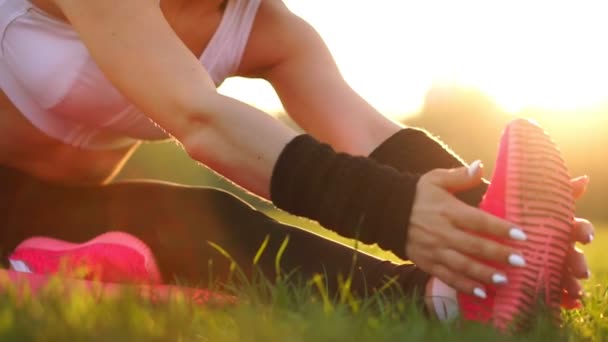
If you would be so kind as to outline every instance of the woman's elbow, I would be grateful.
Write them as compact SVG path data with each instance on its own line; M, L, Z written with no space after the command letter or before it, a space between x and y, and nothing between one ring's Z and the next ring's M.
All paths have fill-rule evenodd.
M167 119L164 124L157 122L170 134L188 151L196 148L192 145L198 145L197 141L200 140L201 132L205 131L212 127L216 121L215 117L217 114L213 109L212 103L216 101L217 93L200 94L192 96L183 95L174 99L172 107L174 108L168 113L162 113Z

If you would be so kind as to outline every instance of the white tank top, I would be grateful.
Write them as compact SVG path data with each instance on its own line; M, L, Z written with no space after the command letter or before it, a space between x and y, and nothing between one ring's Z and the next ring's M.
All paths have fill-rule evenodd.
M70 25L50 16L26 0L0 0L0 86L5 94L28 120L44 133L65 143L85 149L109 149L127 146L139 140L152 140L167 139L168 135L135 107L108 81L95 63L78 35ZM200 58L201 63L207 70L217 86L235 73L239 65L261 0L228 0L220 25Z

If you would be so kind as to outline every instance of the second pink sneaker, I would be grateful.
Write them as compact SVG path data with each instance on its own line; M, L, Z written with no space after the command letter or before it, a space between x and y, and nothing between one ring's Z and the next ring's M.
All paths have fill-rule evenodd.
M501 140L495 171L492 177L492 181L480 205L481 209L515 224L523 230L527 236L527 241L500 241L513 247L522 252L526 263L526 267L500 267L508 279L508 284L501 286L487 286L487 298L482 300L476 297L460 293L458 299L461 311L465 319L491 323L500 330L513 329L524 329L532 324L539 308L546 309L557 323L560 319L560 305L562 294L561 282L568 251L571 245L571 233L574 214L574 200L570 183L570 176L558 149L548 136L538 125L527 120L519 119L513 121L506 127Z
M153 253L145 243L130 234L119 232L108 232L83 243L73 243L45 237L34 237L21 242L9 257L11 269L21 272L40 274L54 274L60 272L65 275L72 276L88 280L98 280L104 282L160 284L162 280Z

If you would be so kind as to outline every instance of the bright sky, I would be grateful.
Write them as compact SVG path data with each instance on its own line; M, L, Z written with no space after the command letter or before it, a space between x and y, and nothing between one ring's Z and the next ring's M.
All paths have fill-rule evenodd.
M330 48L345 78L355 90L382 112L392 116L416 112L422 103L424 95L433 83L452 83L479 88L494 98L503 109L513 112L528 106L557 110L590 107L608 98L608 38L607 1L479 0L284 0L290 9L311 23L319 32ZM282 111L280 103L269 86L260 81L234 79L226 82L219 91L239 98L268 111Z

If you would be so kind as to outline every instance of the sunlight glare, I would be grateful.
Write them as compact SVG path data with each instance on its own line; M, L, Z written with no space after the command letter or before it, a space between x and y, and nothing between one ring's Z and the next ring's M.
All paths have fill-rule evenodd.
M603 18L606 11L604 1L513 1L483 0L450 1L428 0L424 1L386 0L365 1L359 0L286 0L287 7L314 25L330 48L344 77L357 92L386 115L398 117L418 111L428 90L435 83L445 82L478 88L493 98L504 111L515 112L527 107L535 107L550 110L571 110L595 105L608 99L608 49L605 43L605 34L608 30L608 21ZM220 90L270 112L282 111L281 104L269 85L261 81L236 78L225 83Z

